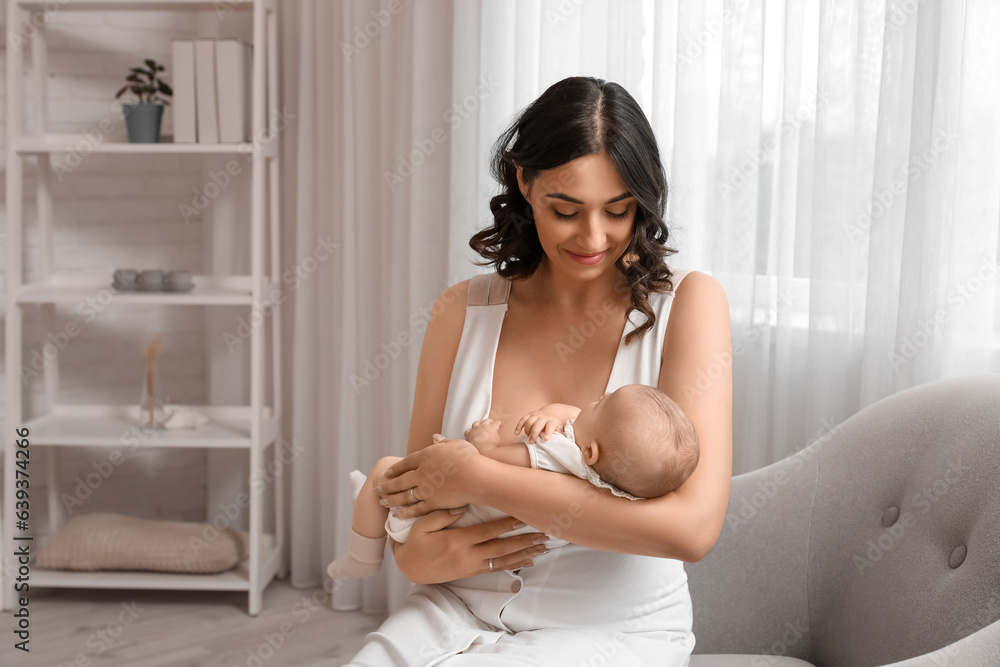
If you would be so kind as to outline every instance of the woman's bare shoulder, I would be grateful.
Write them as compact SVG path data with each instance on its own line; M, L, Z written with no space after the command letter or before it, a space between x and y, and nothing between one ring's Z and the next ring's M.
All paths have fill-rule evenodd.
M710 339L717 352L729 347L730 324L728 300L724 289L717 279L700 271L689 271L676 287L664 341L664 353L671 349L687 349L697 338L705 342Z
M456 326L460 332L464 321L468 292L471 279L467 279L450 286L443 291L437 298L431 309L430 323L438 323L437 329L453 330Z
M679 284L675 285L675 307L680 303L701 303L708 301L716 305L721 301L728 303L723 287L714 277L701 271L691 270L685 274Z

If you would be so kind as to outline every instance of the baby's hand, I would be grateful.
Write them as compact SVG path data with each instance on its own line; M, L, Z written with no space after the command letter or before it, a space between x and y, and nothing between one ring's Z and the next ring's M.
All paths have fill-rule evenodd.
M475 421L472 426L465 433L465 439L474 445L478 451L482 452L492 449L501 445L500 437L498 432L502 422L488 418L487 419Z
M523 431L528 437L528 442L534 444L540 434L547 441L554 431L562 432L565 421L561 416L543 408L542 410L533 411L523 416L515 428L514 433L518 435Z

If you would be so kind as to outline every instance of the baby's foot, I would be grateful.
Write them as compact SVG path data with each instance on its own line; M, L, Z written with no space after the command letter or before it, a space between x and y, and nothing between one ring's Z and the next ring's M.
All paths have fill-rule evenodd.
M344 580L367 577L379 571L382 562L387 536L375 538L367 537L359 534L352 529L349 551L328 565L327 572L334 579Z
M348 553L332 562L328 566L327 571L331 578L338 580L345 580L368 577L378 572L381 567L381 562L368 563L357 560L352 555Z

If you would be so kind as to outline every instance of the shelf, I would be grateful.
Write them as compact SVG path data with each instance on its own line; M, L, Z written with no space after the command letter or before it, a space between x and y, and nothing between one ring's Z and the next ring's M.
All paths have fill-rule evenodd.
M220 12L252 10L254 0L74 0L68 3L64 0L59 6L58 11L71 11L75 10L92 11L125 11L148 10L160 11L177 10L213 11ZM51 0L18 0L18 6L28 10L44 10L52 4Z
M103 273L79 273L75 274L55 274L48 281L24 284L16 290L15 301L19 303L68 303L81 304L97 298L103 306L111 303L161 305L252 305L251 276L225 276L199 275L193 276L194 288L188 292L156 292L118 291L112 287L110 275Z
M189 144L176 144L171 142L157 143L132 143L116 141L103 141L95 143L92 139L84 135L46 135L39 137L22 137L15 142L16 153L23 154L98 153L115 154L212 154L252 154L255 148L254 144L247 142L242 143L212 144L193 143Z
M205 448L246 449L250 447L250 424L251 410L249 406L187 406L208 417L210 421L197 429L177 429L154 431L145 431L138 426L138 405L59 405L51 412L28 421L25 425L29 433L29 440L33 446L120 446L148 448L164 447L183 448ZM279 426L270 407L265 407L262 416L263 423L261 447L265 448L275 439Z
M120 589L249 591L250 587L249 562L248 557L231 570L216 574L182 574L135 571L73 571L32 568L30 584L34 587L47 588L95 588ZM277 571L281 550L275 544L274 535L264 533L261 557L262 581L269 582Z
M124 315L170 319L183 311L164 311L161 306L231 307L233 334L249 340L249 400L246 405L174 406L191 408L209 419L200 428L144 431L138 403L140 386L136 385L135 404L59 405L60 355L49 357L44 369L45 413L27 410L36 404L13 374L7 379L6 422L28 428L30 443L46 448L47 469L42 478L54 499L60 486L59 457L65 447L98 447L117 462L115 451L162 448L205 449L209 466L225 466L212 486L249 488L248 523L255 571L250 575L250 556L225 573L196 575L138 571L75 571L34 569L30 582L37 587L58 588L240 591L248 595L248 613L253 616L260 614L264 589L283 567L281 560L285 531L282 475L274 475L265 498L255 488L260 475L271 470L266 452L277 456L281 435L281 349L283 285L280 280L279 164L280 132L267 120L279 118L278 74L282 71L274 41L281 32L277 0L9 0L6 23L15 26L67 12L191 11L216 23L238 12L240 33L255 49L250 67L252 104L247 109L250 141L235 143L176 143L166 134L160 143L131 143L102 123L99 129L83 114L73 128L48 133L48 43L45 30L39 30L27 55L20 49L8 49L5 67L7 85L6 108L8 122L5 135L8 194L4 227L11 261L7 263L5 328L8 365L16 367L39 332L57 333L63 310L89 308L98 315L110 305L112 321ZM195 275L191 292L117 291L112 285L113 267L94 262L86 271L67 271L54 264L56 192L49 177L59 161L91 153L104 154L95 167L134 170L138 158L140 177L155 178L159 161L195 175L213 163L245 162L249 170L249 209L231 212L250 245L244 275ZM8 535L15 522L16 495L12 483L3 488L0 534ZM24 171L35 167L33 235L26 233ZM52 531L64 524L67 517L59 502L51 502L47 518ZM30 251L38 258L34 282L25 282L25 256ZM0 612L15 608L14 589L6 586L0 593ZM0 554L0 572L16 569L13 551ZM164 37L192 39L191 29L162 31ZM7 446L2 467L15 468L15 448ZM273 528L265 533L263 521L269 505L273 512ZM194 267L140 265L136 269L201 269ZM24 111L28 99L38 103L33 118ZM130 21L108 29L111 41ZM268 406L266 379L270 376L275 387ZM243 454L248 454L248 477L243 474ZM38 319L41 327L26 328L27 321ZM236 321L237 309L251 324ZM26 247L26 239L34 237L36 247ZM120 110L110 114L121 122ZM230 467L234 455L240 467Z

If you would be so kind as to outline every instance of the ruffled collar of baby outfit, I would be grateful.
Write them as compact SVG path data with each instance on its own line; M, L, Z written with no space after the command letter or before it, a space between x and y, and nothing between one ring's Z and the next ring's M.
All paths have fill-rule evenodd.
M585 472L588 481L597 486L609 489L614 495L627 498L631 500L644 500L644 498L637 497L603 480L597 472L591 467L585 464ZM570 419L565 422L563 430L564 435L571 441L576 444L575 432L573 427L574 419Z

